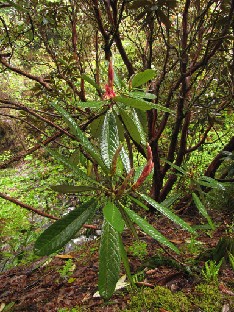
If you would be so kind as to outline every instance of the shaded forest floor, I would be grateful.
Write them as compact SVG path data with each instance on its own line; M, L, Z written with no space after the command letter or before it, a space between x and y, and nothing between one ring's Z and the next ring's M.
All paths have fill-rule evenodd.
M79 246L68 255L62 254L51 257L45 257L27 265L19 266L0 274L0 311L22 311L27 312L37 311L41 312L56 311L125 311L128 307L132 296L138 290L131 290L129 286L116 291L114 295L109 302L104 302L101 298L93 296L97 292L98 274L98 250L99 238ZM199 230L199 236L194 239L187 233L181 230L164 217L156 221L151 217L152 221L159 231L171 240L181 251L180 255L174 254L140 231L138 233L141 241L147 243L147 251L144 255L141 251L128 248L132 245L132 239L126 231L123 235L125 244L129 255L131 270L137 282L137 289L144 287L152 288L156 286L165 286L174 293L181 291L186 295L193 293L196 285L204 281L201 272L207 257L198 255L204 254L216 245L220 237L227 235L232 236L234 231L229 229L232 216L217 214L213 217L218 226L214 233ZM217 285L220 292L223 296L222 311L227 312L234 311L234 273L229 265L224 265L220 271ZM193 225L202 223L198 218L185 217L186 221ZM168 310L162 306L149 311L157 311L164 312ZM208 306L206 311L218 311ZM141 311L132 309L127 311ZM195 308L194 311L203 311ZM77 308L72 310L72 306Z

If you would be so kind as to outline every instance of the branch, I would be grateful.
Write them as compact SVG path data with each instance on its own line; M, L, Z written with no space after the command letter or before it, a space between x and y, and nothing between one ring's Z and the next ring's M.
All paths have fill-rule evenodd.
M204 143L206 139L208 134L212 127L212 125L209 125L200 141L195 145L194 146L189 148L190 149L186 149L185 153L188 154L186 153L190 153L196 150Z
M223 154L224 150L225 151L233 152L234 150L234 136L233 136L228 143L223 149L214 159L210 164L205 172L205 174L203 175L208 176L214 178L215 174L217 170L221 164L223 160L222 159L224 155Z
M68 131L57 125L50 120L44 117L43 117L37 113L33 110L25 106L21 103L12 101L10 100L0 99L0 102L6 104L10 104L15 106L28 113L45 122L58 130L62 131L65 134L71 138L76 140L75 136L68 132Z
M13 203L19 206L35 213L44 217L46 217L54 220L58 220L59 218L43 212L28 205L24 203L23 203L16 199L6 195L0 192L0 197Z
M13 203L19 206L35 213L44 217L55 220L60 220L60 218L43 212L28 205L24 203L23 203L16 199L6 195L0 192L0 197ZM97 230L99 228L95 225L89 224L84 224L83 227L89 229Z
M50 85L41 77L35 76L29 73L25 72L25 71L13 66L14 65L9 64L5 59L5 58L0 55L0 63L1 63L6 67L12 71L28 78L39 83L48 90L51 91L52 91L52 89Z

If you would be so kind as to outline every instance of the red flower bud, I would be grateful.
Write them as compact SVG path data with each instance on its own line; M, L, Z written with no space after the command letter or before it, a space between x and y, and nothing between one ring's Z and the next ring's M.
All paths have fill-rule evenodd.
M105 91L106 91L103 96L104 96L105 99L110 99L115 97L116 95L113 89L114 88L112 88L108 85L106 83L105 87Z
M109 62L108 71L108 84L105 85L105 91L104 96L103 94L104 99L110 99L115 97L116 95L113 89L114 79L114 73L112 61Z
M147 144L147 163L142 172L140 176L137 181L133 184L132 188L133 190L137 189L140 185L142 185L145 180L151 172L154 167L154 164L152 160L153 158L152 152L151 148L149 144Z

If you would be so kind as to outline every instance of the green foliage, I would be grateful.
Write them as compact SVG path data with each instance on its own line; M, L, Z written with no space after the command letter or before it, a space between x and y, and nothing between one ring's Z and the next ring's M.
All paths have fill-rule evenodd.
M53 107L60 113L79 143L84 154L95 165L100 165L98 175L88 175L86 180L84 172L66 157L56 151L48 150L54 157L78 177L84 178L86 184L76 186L62 185L53 187L57 192L65 193L89 191L94 190L97 196L92 200L93 193L87 193L87 200L61 219L57 221L42 233L35 243L35 253L42 256L55 252L61 248L79 231L84 223L94 217L96 210L101 208L104 217L99 254L99 293L105 299L109 299L112 295L119 277L121 257L128 276L131 282L130 270L122 240L121 235L126 225L137 238L134 222L146 233L179 254L178 249L165 237L144 219L125 205L126 199L131 203L131 198L138 197L139 206L144 206L142 199L154 207L169 219L178 224L184 229L193 233L195 232L188 224L167 208L159 204L144 194L138 194L136 190L140 187L151 172L153 167L151 147L146 143L146 136L136 110L131 111L132 126L130 131L125 118L117 125L117 115L125 116L125 110L122 106L136 107L143 111L151 108L151 103L140 99L119 96L114 98L111 94L110 102L112 106L105 114L99 125L101 129L98 141L99 145L91 143L89 136L82 131L73 117L57 103L53 103ZM134 175L134 171L131 167L129 157L120 143L120 128L124 129L124 124L134 138L136 132L140 136L138 142L146 150L147 162L138 174ZM135 77L135 86L150 79L152 72L147 72ZM135 196L127 196L135 193ZM121 168L125 169L124 173Z
M158 286L153 289L148 289L144 288L137 290L133 292L129 301L127 309L123 310L125 312L131 312L152 311L159 312L163 310L177 312L193 312L197 311L212 312L219 312L222 310L224 303L229 302L230 308L234 302L232 297L227 295L223 295L219 290L217 285L210 283L212 284L200 284L196 286L193 293L186 295L181 292L172 293L169 289L159 286Z
M101 239L99 254L99 275L98 282L99 292L101 296L105 299L109 299L112 295L115 289L116 284L119 278L120 266L121 257L120 252L119 233L107 222L109 221L104 221L102 231L103 231Z
M195 308L193 309L195 310L199 308L203 311L206 312L219 312L223 309L222 308L225 301L226 303L229 298L230 303L232 301L231 306L233 303L233 298L224 295L223 296L219 290L217 285L213 284L200 284L195 287L194 294L192 294L192 300Z
M37 255L48 255L60 249L80 230L82 226L88 219L93 217L98 207L96 200L92 199L81 205L77 208L66 215L66 216L52 224L49 228L44 231L43 234L37 240L34 247Z
M213 189L209 191L208 195L206 200L209 207L218 211L228 211L232 213L233 212L234 202L234 183L225 183L225 190Z
M134 76L131 81L132 88L135 88L140 86L146 83L154 78L156 74L155 70L149 69L148 69L143 72L141 72L135 75Z
M147 255L148 254L147 249L147 244L146 242L138 241L134 241L132 245L131 246L130 245L128 249L130 253L131 254L136 257L137 257L141 260L143 260Z
M195 254L199 254L200 250L201 252L202 246L202 242L198 241L196 236L191 236L190 240L186 240L186 251L187 249L190 253Z
M132 311L135 312L150 311L154 311L158 312L162 309L175 312L191 312L191 305L187 297L181 292L176 293L172 293L169 289L159 286L158 286L153 289L148 289L144 288L139 290L132 294L128 307L124 312L128 312Z
M72 259L68 259L64 265L63 266L63 267L58 270L59 273L62 278L69 278L73 273L76 267L76 265L74 264Z
M208 214L206 209L200 200L198 196L194 193L193 192L192 196L197 208L198 208L199 212L207 219L208 223L210 226L213 231L215 228L215 226L212 221Z
M223 259L221 259L219 263L214 262L216 261L210 260L206 262L205 261L204 268L202 270L202 275L207 282L217 282L218 280L218 276L220 268L223 262Z
M232 253L228 252L229 260L232 270L234 271L234 255Z
M74 308L69 309L71 308L62 308L58 309L58 311L56 312L84 312L89 311L88 309L81 307L72 307Z

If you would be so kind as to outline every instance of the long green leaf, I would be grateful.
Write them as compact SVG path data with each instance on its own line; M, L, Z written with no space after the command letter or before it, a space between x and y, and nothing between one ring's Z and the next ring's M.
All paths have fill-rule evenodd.
M120 233L124 230L125 223L123 219L119 210L113 202L110 201L109 200L103 209L103 213L105 218L111 225L114 229Z
M131 168L130 160L128 155L124 148L123 146L120 152L121 161L122 161L124 168L127 174L130 172Z
M104 121L104 116L100 116L100 117L94 120L90 125L90 127L89 125L91 135L95 138L100 138L102 130L102 126Z
M109 299L112 295L114 293L116 284L119 278L121 257L120 254L119 233L112 227L108 221L104 220L102 231L101 241L100 245L99 254L99 267L98 286L100 295L105 299Z
M126 127L129 134L133 140L139 144L141 143L141 134L139 132L137 127L133 121L131 116L127 113L128 112L122 109L119 109L120 115L122 119L124 124Z
M196 234L196 232L192 227L170 210L167 208L158 203L148 196L144 194L140 194L140 195L144 200L161 213L169 219L175 223L179 225L184 229L190 232L191 233Z
M151 93L147 93L138 91L133 91L135 92L130 92L129 95L134 98L147 99L152 100L156 98L156 96L155 95Z
M102 129L102 133L100 145L102 158L106 166L110 169L112 164L113 156L114 156L117 149L118 149L119 145L118 129L116 121L115 116L112 111L109 111L106 115L104 121Z
M102 90L100 86L96 83L94 79L91 78L85 74L82 74L81 77L83 79L93 86L94 87L101 92L102 92Z
M150 80L151 80L155 77L156 73L156 71L152 69L146 69L145 71L138 73L133 77L132 82L132 88L135 88L140 86L144 84Z
M55 102L53 102L52 105L61 115L70 128L73 133L78 139L80 142L82 146L90 155L101 167L105 172L106 170L105 166L100 156L98 151L96 149L91 143L80 128L79 127L75 120L70 116L70 114L61 107Z
M132 285L133 285L133 281L132 279L130 267L126 251L120 234L119 233L119 238L120 252L121 258L124 265L125 270L128 278L131 284Z
M181 173L185 175L186 173L186 171L180 167L176 165L164 158L161 159L163 160L167 163L172 167Z
M141 142L145 147L147 142L146 137L146 133L145 133L142 125L137 113L135 109L132 109L131 116L132 114L132 119L134 123L136 126L141 138Z
M89 219L93 217L97 208L98 208L97 201L92 199L80 206L76 209L72 211L64 217L54 223L40 235L35 244L34 248L37 255L41 256L48 255L58 250L64 246L81 228L84 223Z
M158 241L160 243L170 248L177 253L179 253L179 251L175 245L171 243L168 239L159 232L151 225L145 220L143 219L137 214L133 211L128 208L124 207L124 209L133 222L135 223L147 234Z
M80 102L76 102L76 104L78 107L87 108L100 108L104 105L108 103L104 101L90 101L82 102L78 101Z
M135 198L130 195L128 195L129 199L136 203L137 205L137 206L141 207L147 211L150 209L144 204L136 198Z
M57 192L62 193L74 193L85 192L94 190L98 190L98 188L96 187L80 185L81 186L65 185L58 185L54 186L51 186L51 189Z
M206 218L208 223L213 231L215 228L215 226L212 221L208 214L208 213L205 207L201 201L200 200L198 196L194 193L192 193L192 196L195 204L199 211L203 216L204 217Z
M197 180L197 181L200 185L207 186L214 189L225 190L225 186L221 183L210 177L206 176L202 176L202 177Z
M126 105L130 107L136 108L144 111L151 110L149 109L155 108L155 104L154 104L150 102L145 101L142 99L127 97L121 96L117 96L115 99L116 101Z
M168 208L169 207L181 196L179 194L175 194L167 198L162 202L161 201L161 205Z

